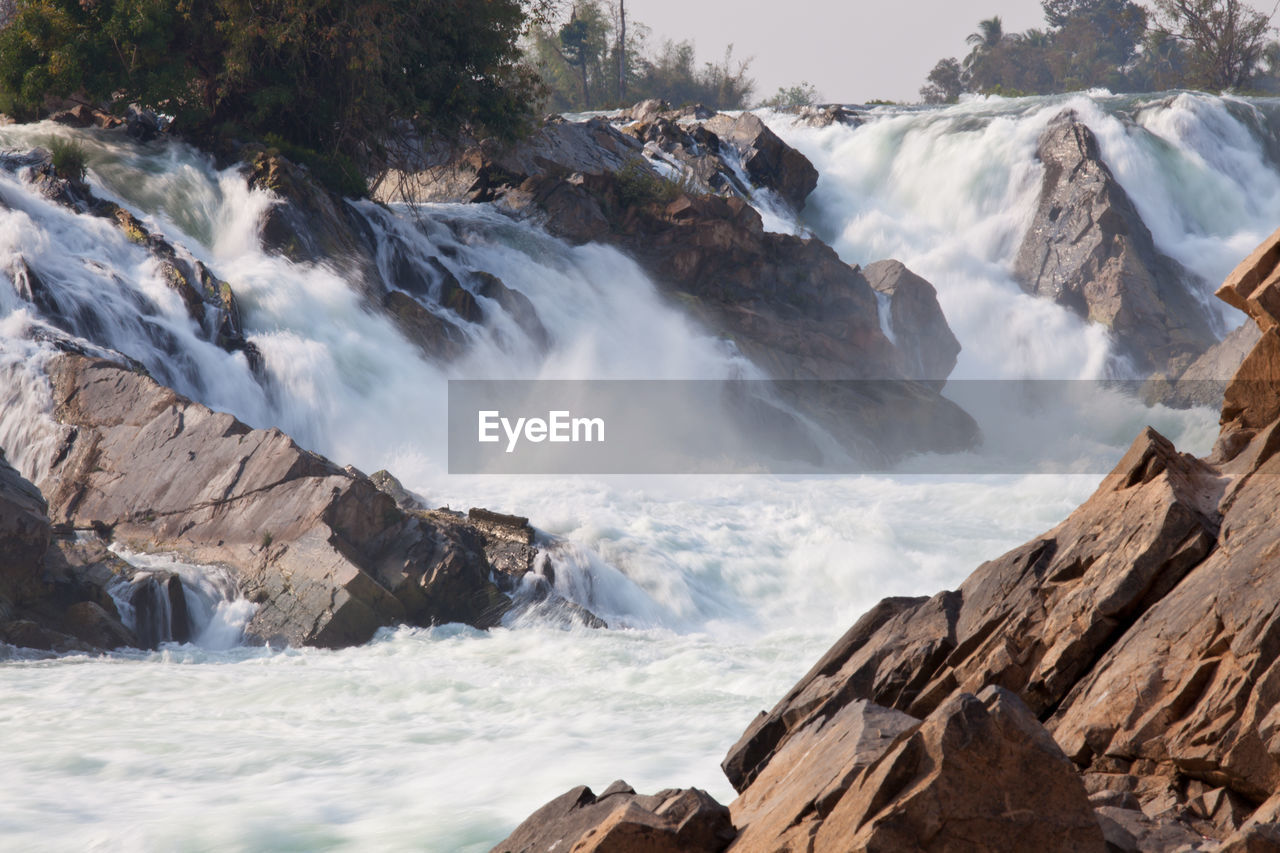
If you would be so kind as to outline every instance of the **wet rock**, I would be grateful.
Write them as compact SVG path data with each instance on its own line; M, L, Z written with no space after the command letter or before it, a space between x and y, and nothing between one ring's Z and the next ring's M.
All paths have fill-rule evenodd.
M853 127L858 127L863 123L861 118L852 110L840 105L829 105L825 106L806 106L795 110L796 122L813 128L822 128L837 124Z
M818 172L803 154L788 146L757 117L750 112L744 112L735 117L720 114L704 122L706 129L716 134L722 142L730 144L737 150L744 168L754 183L773 190L796 210L802 209L808 196L817 185Z
M1215 342L1207 311L1190 292L1195 285L1192 275L1174 260L1160 253L1130 198L1101 159L1095 135L1069 110L1052 121L1041 138L1037 155L1046 167L1038 209L1014 263L1015 276L1029 293L1052 299L1080 316L1111 329L1121 351L1144 373L1157 371L1176 376Z
M150 110L134 105L130 105L127 110L125 118L125 132L131 137L142 143L150 142L159 136L161 129L161 124L156 114Z
M95 602L85 601L71 605L66 611L63 617L63 625L68 633L92 647L107 650L129 647L139 647L139 643L135 635L117 619Z
M878 292L889 296L889 325L893 334L894 344L902 357L904 375L908 378L920 380L940 389L955 366L961 347L947 323L937 299L936 291L930 283L913 273L898 261L887 260L870 264L863 271L868 283Z
M165 641L184 643L191 640L192 633L185 595L180 578L172 572L156 572L134 579L129 595L129 602L134 611L134 630L140 644L145 648L155 648Z
M1151 396L1151 400L1182 408L1197 406L1221 408L1226 387L1260 339L1261 331L1256 323L1249 320L1234 330L1221 341L1208 349L1165 389L1158 394Z
M19 604L39 594L41 590L40 577L44 555L51 541L51 525L45 500L36 487L24 478L0 456L0 609L7 604Z
M492 853L542 853L549 850L571 850L580 853L718 853L732 841L734 833L728 810L700 789L666 790L651 796L638 795L623 781L612 783L598 798L586 787L575 788L542 807L521 824L509 837L492 849Z
M248 632L258 638L334 647L365 642L383 624L463 621L482 626L495 624L510 603L491 578L492 569L484 555L485 535L459 518L404 512L370 481L303 450L277 430L253 430L228 415L215 413L115 363L62 355L50 367L57 418L65 426L64 441L42 485L56 520L78 528L100 520L122 544L140 550L166 550L199 562L223 564L237 571L246 596L260 604Z
M404 336L428 358L434 361L448 361L458 358L465 352L467 339L465 334L456 324L434 312L407 294L400 291L393 290L386 293L382 302L392 320Z
M540 351L547 351L551 345L551 337L538 315L533 303L522 293L510 288L496 276L482 271L474 271L471 275L478 285L476 291L478 296L494 300L515 322Z

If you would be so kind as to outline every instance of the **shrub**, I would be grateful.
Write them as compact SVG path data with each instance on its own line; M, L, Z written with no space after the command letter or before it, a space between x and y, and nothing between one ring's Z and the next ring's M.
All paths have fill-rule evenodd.
M56 175L61 178L78 183L83 183L87 173L87 167L85 151L79 143L70 140L56 139L50 145L53 167Z

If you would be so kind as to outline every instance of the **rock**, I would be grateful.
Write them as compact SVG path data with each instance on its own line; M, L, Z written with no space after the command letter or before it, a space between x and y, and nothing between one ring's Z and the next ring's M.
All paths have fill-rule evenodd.
M542 853L552 849L575 853L720 853L735 836L728 810L700 789L666 790L651 796L637 795L624 781L614 783L597 798L587 787L574 788L537 810L506 839L492 849L491 853Z
M706 121L704 126L725 142L737 149L744 168L754 183L774 190L783 199L799 212L804 206L805 200L817 185L818 172L804 155L786 145L755 114L744 112L735 117L720 114Z
M903 373L907 378L921 380L941 390L955 366L961 347L947 323L937 299L936 291L929 282L907 269L900 261L887 260L870 264L862 271L868 282L876 291L889 297L889 326L893 334L893 343L903 358Z
M1198 406L1221 408L1226 387L1261 337L1260 329L1255 322L1246 321L1194 361L1163 394L1156 398L1167 405L1183 408Z
M40 594L42 587L40 577L44 555L51 541L51 526L46 503L38 489L23 477L0 456L0 618L8 605L19 605Z
M806 721L774 758L730 806L732 819L740 834L730 849L736 851L805 850L824 820L862 771L881 756L901 734L915 728L919 721L904 714L863 701L855 701L826 716L817 716Z
M381 491L393 498L401 509L409 511L424 511L428 508L414 495L404 488L398 479L384 469L370 475L370 481Z
M142 143L151 141L158 137L161 131L161 124L155 113L150 110L142 108L136 105L130 105L125 115L125 132L131 137Z
M167 641L182 643L190 641L192 633L185 595L180 578L172 572L148 573L134 580L128 600L134 611L134 631L142 648L155 648Z
M510 316L540 351L550 350L552 341L551 336L541 321L533 304L524 294L508 287L497 276L481 271L474 271L471 275L477 283L476 294L481 297L494 300L503 311Z
M1120 349L1144 375L1156 371L1175 376L1215 342L1207 310L1190 294L1195 282L1188 271L1156 249L1150 233L1130 199L1101 158L1095 136L1069 109L1053 120L1040 139L1037 155L1046 167L1037 211L1015 260L1014 273L1026 291L1053 300L1092 322L1099 323L1111 330Z
M1280 281L1280 230L1276 230L1230 273L1215 293L1218 297L1250 316L1263 332L1280 325L1280 298L1277 294L1276 284Z
M100 649L112 649L139 646L139 642L133 633L95 602L83 601L72 605L66 610L63 623L68 633L90 646Z
M305 451L277 430L253 430L232 418L186 400L148 378L108 361L61 355L49 366L57 419L66 426L64 442L41 484L55 521L80 528L98 520L122 543L136 550L165 550L199 562L226 565L237 572L246 595L260 605L248 628L251 637L333 647L365 642L379 626L403 622L423 625L455 620L482 626L494 625L509 605L509 598L494 584L483 532L449 513L406 513L366 478Z
M428 358L435 361L448 361L458 358L465 352L467 339L465 333L453 322L437 314L407 294L396 290L391 290L384 295L382 303L391 319L408 341L414 344Z
M1180 821L1169 818L1157 819L1149 817L1139 809L1122 808L1103 806L1096 809L1099 824L1103 830L1108 850L1114 853L1187 853L1191 851L1210 850L1212 843Z
M0 641L16 647L56 653L71 653L75 652L90 653L99 649L72 636L43 626L32 620L23 619L0 623Z
M740 791L808 717L829 713L853 699L865 699L922 718L957 692L977 692L992 683L1019 693L1036 714L1052 710L1130 624L1180 581L1207 555L1215 542L1217 476L1207 464L1178 453L1166 439L1147 429L1092 497L1062 524L1032 542L980 567L959 589L924 600L889 600L859 622L763 720L757 722L726 759L726 773Z
M837 124L853 127L861 126L864 122L855 112L840 105L828 105L826 106L807 106L801 107L794 112L796 123L816 128L822 128Z
M1043 851L1105 851L1104 836L1073 766L1024 704L1011 692L992 686L976 696L962 692L941 705L910 734L900 737L886 753L861 772L822 821L814 838L814 850L852 849L874 851L981 849L992 838L1017 838L1020 849Z

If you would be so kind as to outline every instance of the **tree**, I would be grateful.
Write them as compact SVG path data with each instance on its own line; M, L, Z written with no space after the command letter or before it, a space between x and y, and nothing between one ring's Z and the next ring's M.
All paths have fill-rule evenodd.
M119 106L135 101L176 116L177 126L197 139L274 137L318 156L352 162L367 174L385 166L389 138L406 129L419 134L448 131L468 122L508 136L523 127L536 92L536 78L521 65L517 41L527 18L519 0L17 0L17 14L0 35L0 92L20 113L36 115L47 98L76 96Z
M1264 57L1275 9L1269 15L1265 15L1237 0L1155 0L1158 21L1154 30L1159 39L1174 41L1181 48L1187 75L1182 84L1209 90L1222 90L1243 87L1251 81Z
M774 109L796 108L813 105L823 98L815 87L806 80L798 84L790 87L780 87L774 95L762 101L758 106Z
M928 76L926 85L920 89L920 95L926 104L956 103L960 94L966 91L964 75L960 62L953 57L940 60Z
M992 50L1004 40L1005 36L1000 16L995 16L991 18L980 21L976 32L970 34L966 39L966 43L973 47L975 53Z

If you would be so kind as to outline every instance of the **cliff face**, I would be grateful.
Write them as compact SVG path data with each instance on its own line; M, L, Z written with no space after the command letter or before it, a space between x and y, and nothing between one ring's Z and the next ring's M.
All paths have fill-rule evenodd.
M760 713L726 757L723 768L740 795L730 807L737 834L730 851L999 849L998 838L1018 838L1035 850L1280 850L1280 533L1275 526L1280 436L1280 242L1279 231L1227 279L1219 296L1248 312L1262 333L1226 390L1220 439L1209 458L1192 458L1148 428L1090 499L1058 527L978 569L957 589L926 598L885 600L865 615L771 711Z

